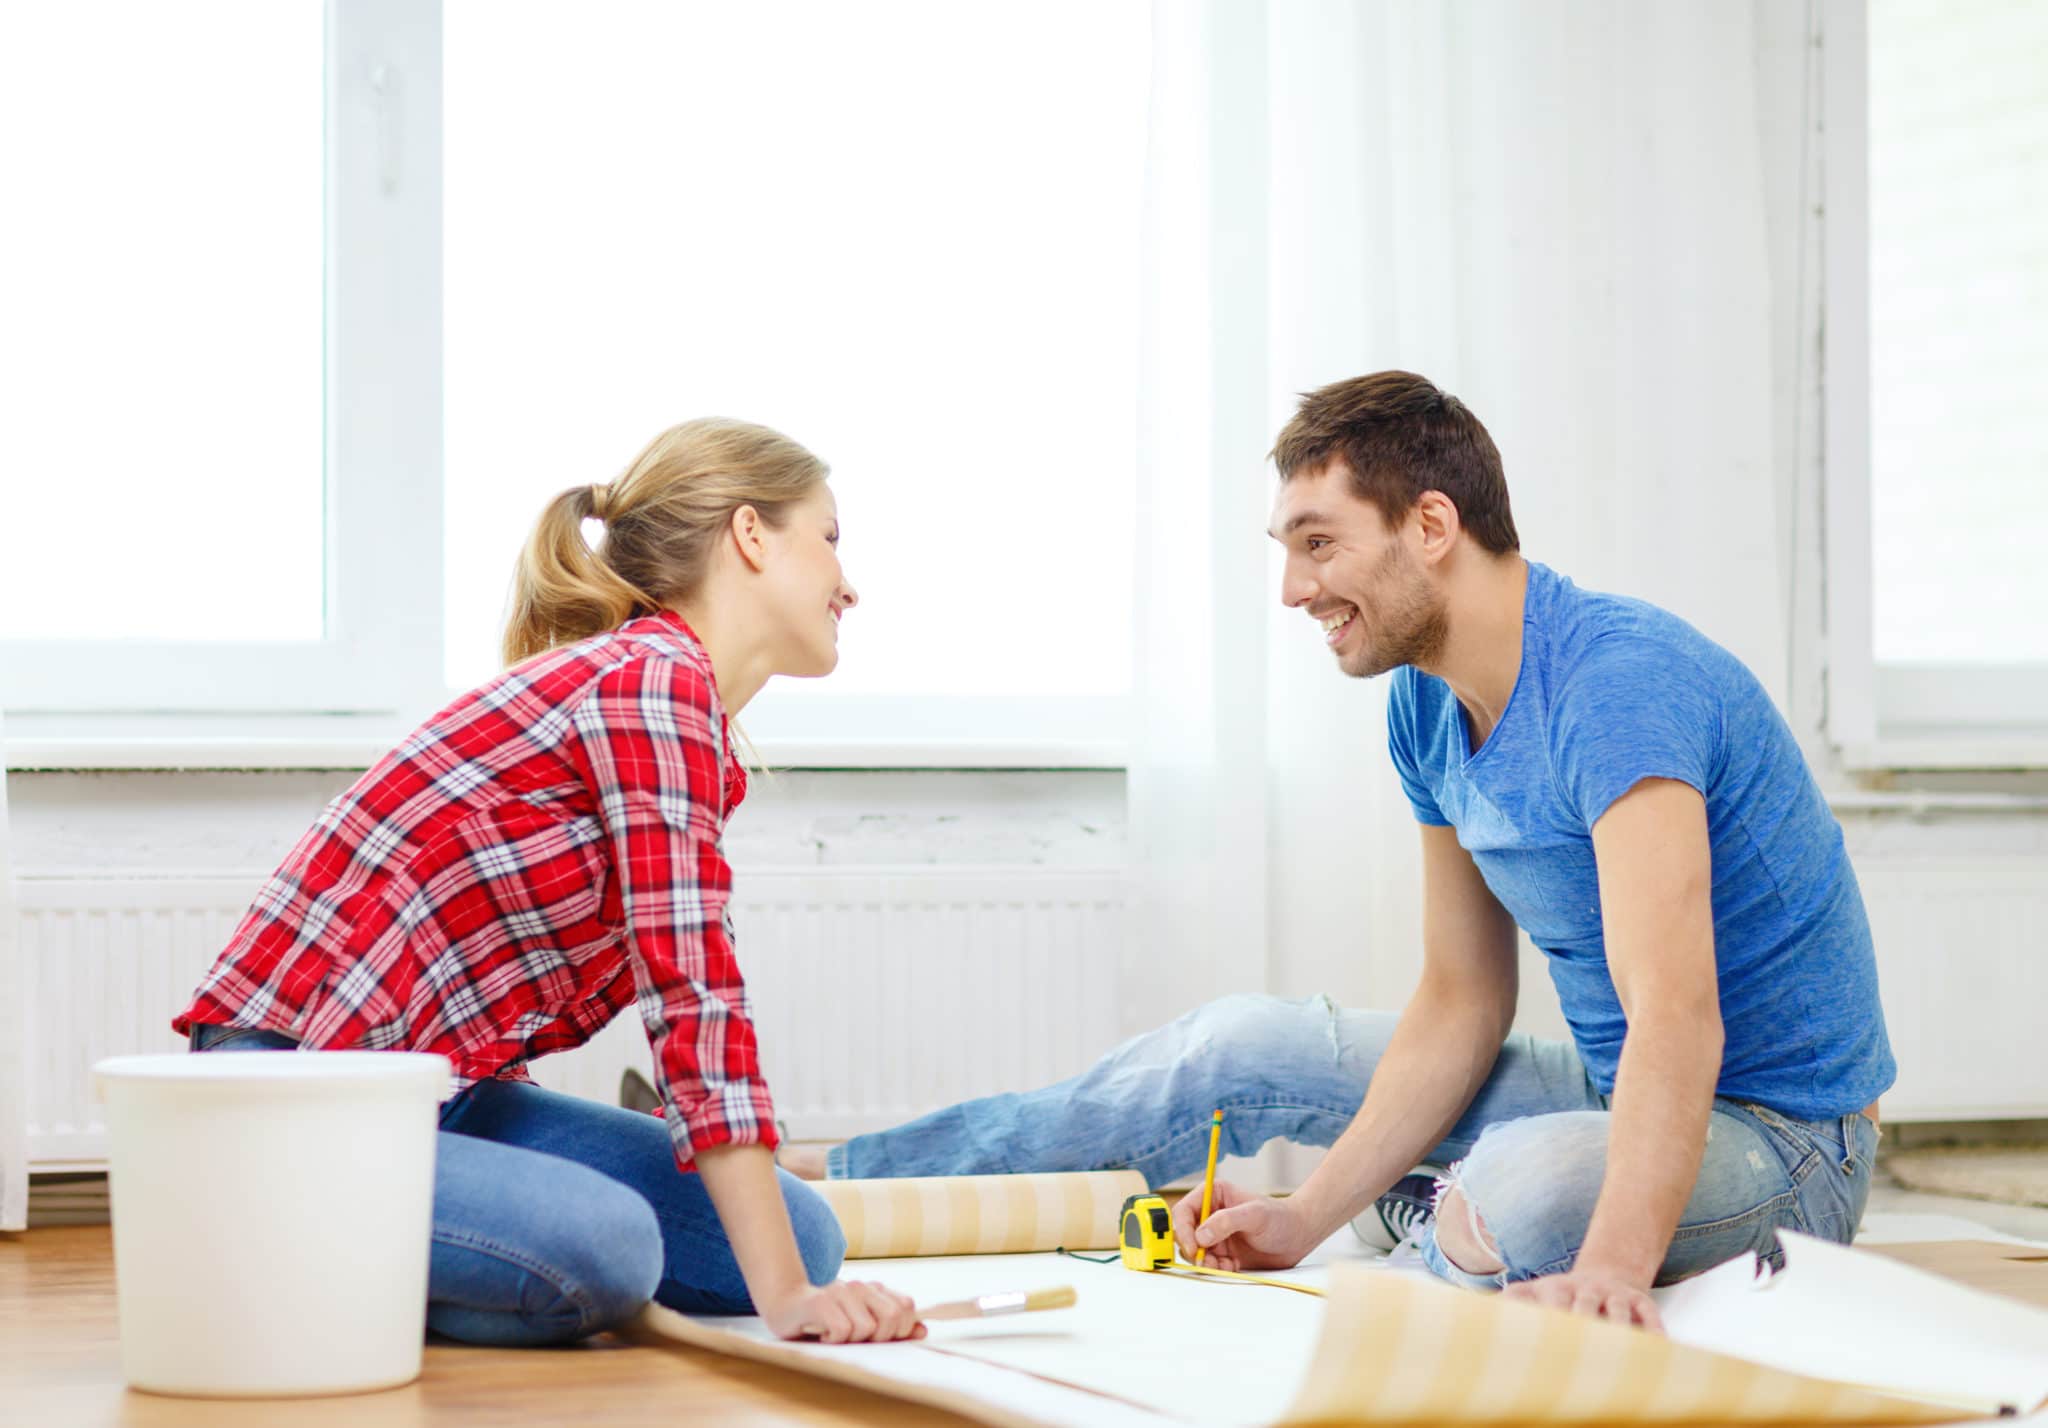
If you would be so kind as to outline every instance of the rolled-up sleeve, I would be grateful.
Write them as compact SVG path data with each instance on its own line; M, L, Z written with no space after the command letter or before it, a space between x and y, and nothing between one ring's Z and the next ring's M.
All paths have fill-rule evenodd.
M709 680L701 671L675 661L649 657L622 665L601 677L572 715L611 846L637 1003L652 1045L659 1089L680 1164L691 1164L697 1151L724 1144L776 1145L773 1105L759 1066L758 1042L727 919L732 875L721 851L728 758L723 719Z

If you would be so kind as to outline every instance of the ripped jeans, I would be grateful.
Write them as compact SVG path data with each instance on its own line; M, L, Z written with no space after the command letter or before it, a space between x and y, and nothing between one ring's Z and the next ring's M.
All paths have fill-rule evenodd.
M1390 1013L1341 1009L1326 999L1222 998L1115 1048L1082 1074L1039 1090L993 1096L950 1106L889 1131L857 1137L827 1154L831 1179L1132 1168L1155 1186L1202 1173L1211 1111L1224 1108L1224 1151L1249 1156L1274 1137L1312 1146L1330 1146L1353 1120L1398 1019ZM1426 1263L1441 1277L1476 1289L1561 1272L1574 1264L1603 1181L1610 1113L1571 1043L1509 1036L1488 1079L1429 1161L1445 1168L1483 1221L1505 1269L1492 1275L1472 1275L1445 1260L1430 1223L1417 1244ZM1857 1229L1870 1185L1878 1128L1858 1112L1822 1121L1797 1120L1752 1103L1716 1099L1699 1176L1657 1279L1668 1284L1752 1250L1774 1267L1783 1265L1774 1232L1782 1227L1847 1244Z

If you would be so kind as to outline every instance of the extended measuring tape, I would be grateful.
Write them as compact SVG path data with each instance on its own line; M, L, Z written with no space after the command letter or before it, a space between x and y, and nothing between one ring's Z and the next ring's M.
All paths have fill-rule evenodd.
M1187 1273L1272 1286L1320 1297L1328 1297L1322 1289L1300 1283L1175 1262L1175 1246L1169 1210L1163 1197L1153 1194L1134 1194L1124 1201L1120 1221L1119 1250L1122 1266L1136 1271Z

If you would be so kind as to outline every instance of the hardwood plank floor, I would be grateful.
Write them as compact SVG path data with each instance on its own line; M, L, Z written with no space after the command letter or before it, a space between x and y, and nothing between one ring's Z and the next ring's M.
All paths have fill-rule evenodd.
M363 1425L369 1428L441 1428L445 1425L661 1425L696 1422L756 1428L789 1425L905 1425L909 1428L965 1428L971 1419L774 1368L681 1347L643 1347L602 1336L576 1347L546 1350L499 1350L430 1343L421 1380L400 1389L351 1397L291 1400L201 1400L164 1397L126 1390L121 1379L110 1229L101 1225L36 1229L24 1235L0 1234L0 1424L37 1428L152 1428Z

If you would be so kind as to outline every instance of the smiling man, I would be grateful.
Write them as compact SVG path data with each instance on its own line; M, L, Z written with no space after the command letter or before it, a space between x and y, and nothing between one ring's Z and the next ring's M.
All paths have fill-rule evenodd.
M1399 1016L1255 997L1225 999L1117 1048L1082 1076L1039 1091L967 1103L838 1148L809 1170L863 1176L1137 1167L1158 1183L1199 1170L1210 1108L1224 1106L1230 1150L1243 1155L1275 1135L1333 1148L1304 1186L1284 1201L1218 1185L1220 1210L1197 1229L1193 1196L1174 1215L1181 1244L1229 1270L1290 1266L1345 1222L1413 1241L1431 1270L1451 1281L1655 1327L1650 1289L1751 1250L1777 1263L1780 1227L1847 1242L1861 1217L1877 1143L1876 1100L1894 1079L1866 917L1840 833L1786 725L1750 671L1679 618L1639 601L1589 592L1521 555L1498 450L1474 413L1418 375L1385 371L1309 392L1275 444L1280 486L1269 533L1286 547L1282 600L1318 622L1340 670L1359 679L1390 672L1389 752L1421 828L1425 963L1418 989ZM1516 928L1544 951L1572 1038L1554 1043L1508 1033L1517 1003Z

